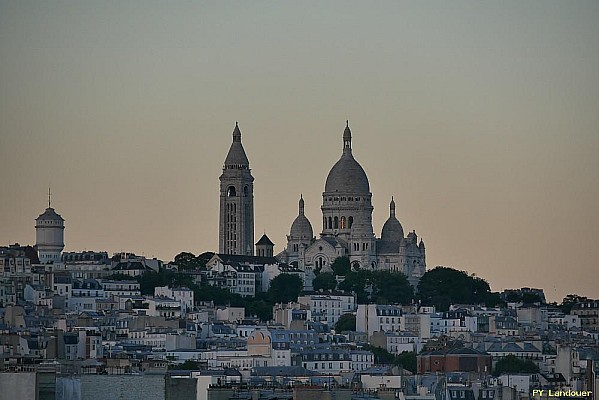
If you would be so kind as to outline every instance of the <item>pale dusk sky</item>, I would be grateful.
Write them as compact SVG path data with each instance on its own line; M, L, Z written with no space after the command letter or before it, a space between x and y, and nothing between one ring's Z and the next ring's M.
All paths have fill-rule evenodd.
M47 188L52 186L54 207L65 219L65 251L128 251L169 261L180 251L218 251L218 178L238 120L255 180L255 238L266 232L281 252L302 192L315 233L321 232L320 206L327 172L341 155L341 136L347 118L352 129L354 154L367 173L373 195L375 232L379 235L393 195L404 231L415 230L426 242L428 268L443 264L486 278L494 291L525 286L543 288L549 300L559 301L570 292L599 299L599 27L599 1L332 1L326 2L78 1L0 1L0 245L35 243L34 219L47 207Z

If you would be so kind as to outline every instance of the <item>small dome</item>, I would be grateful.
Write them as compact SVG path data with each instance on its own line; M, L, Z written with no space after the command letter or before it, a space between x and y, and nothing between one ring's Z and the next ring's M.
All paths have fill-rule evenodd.
M381 239L385 241L400 243L404 238L404 234L402 226L398 220L395 215L395 204L393 196L390 203L390 215L388 219L384 224L382 230Z
M311 239L313 236L313 232L312 225L304 214L304 202L303 197L300 197L299 204L299 213L295 220L293 221L290 232L290 236L296 238L306 238Z
M313 230L311 224L307 218L303 215L299 215L293 222L291 227L290 236L297 238L307 238L311 239L313 236Z
M361 165L353 158L351 147L351 132L348 126L344 130L343 138L344 144L342 157L334 164L327 177L325 187L325 192L353 193L362 194L366 194L370 193L369 182L365 172Z
M402 226L400 222L394 217L389 217L383 226L381 235L381 239L386 241L399 242L404 239L404 234Z
M36 221L52 220L57 221L64 221L64 220L60 215L56 213L54 209L50 207L49 207L45 210L46 211L36 218Z

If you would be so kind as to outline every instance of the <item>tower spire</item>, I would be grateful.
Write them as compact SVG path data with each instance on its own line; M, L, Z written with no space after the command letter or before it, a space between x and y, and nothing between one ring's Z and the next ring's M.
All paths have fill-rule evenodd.
M233 133L233 142L241 142L241 132L238 125L238 123L236 120L236 124Z
M395 205L394 198L393 195L390 204L390 217L395 217Z
M351 131L349 127L349 122L350 121L346 120L346 127L343 134L343 144L344 153L346 150L351 152Z
M48 191L48 208L51 208L51 189L49 186Z
M304 203L303 196L304 195L300 194L299 207L299 215L304 215Z

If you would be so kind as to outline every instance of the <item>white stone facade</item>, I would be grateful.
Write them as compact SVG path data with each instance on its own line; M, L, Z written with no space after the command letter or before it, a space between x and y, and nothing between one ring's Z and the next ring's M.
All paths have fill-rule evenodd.
M354 268L367 268L373 270L390 270L404 273L412 285L416 286L426 267L424 242L418 238L414 230L405 236L401 225L395 215L395 203L393 198L390 205L390 215L383 227L380 239L375 236L372 224L372 195L366 173L352 155L351 132L347 125L343 135L343 151L341 157L330 171L326 181L321 209L322 213L322 231L318 239L313 236L312 226L304 213L304 200L300 199L298 216L294 221L287 239L287 248L276 256L285 263L297 263L297 266L307 271L322 270L330 270L330 264L338 257L347 255Z

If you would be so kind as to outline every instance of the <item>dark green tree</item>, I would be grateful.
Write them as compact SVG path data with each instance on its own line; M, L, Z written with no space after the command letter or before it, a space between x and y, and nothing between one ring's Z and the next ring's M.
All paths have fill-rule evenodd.
M399 366L415 374L417 370L417 356L415 352L409 352L405 351L398 355L397 355L394 363Z
M321 290L319 289L328 290L333 290L337 287L337 282L334 274L328 272L324 272L319 274L314 278L312 283L314 290Z
M580 302L588 301L588 297L581 296L574 294L568 294L562 301L562 303L558 306L565 314L569 314L574 305Z
M382 348L370 345L366 345L363 349L373 352L375 359L375 363L379 364L383 364L394 365L405 369L413 373L416 373L417 367L417 357L415 352L405 352L405 351L398 355L395 355Z
M174 257L174 262L180 269L181 270L189 270L194 269L196 257L193 253L187 252L181 252Z
M523 293L522 296L522 302L526 304L542 303L540 302L542 301L538 294L534 293Z
M303 287L303 283L300 277L294 274L280 274L273 279L270 283L270 286L268 292L268 298L273 303L284 303L297 301L297 299Z
M331 265L331 269L332 269L334 274L340 276L345 276L351 271L351 267L349 258L347 256L343 256L341 257L337 257L333 262Z
M229 290L208 285L199 287L197 286L193 287L194 293L194 299L196 302L207 301L212 301L216 305L239 307L244 307L247 303L240 295L232 293Z
M147 272L136 278L140 284L140 290L142 295L153 295L155 287L163 286L176 287L186 287L192 289L195 287L193 279L190 275L182 273L177 273L170 271L165 271L155 272Z
M338 289L349 292L353 292L356 293L357 301L360 304L367 304L371 302L369 296L367 289L370 289L371 282L370 281L370 272L365 270L360 269L360 270L353 271L345 276L345 279L338 284Z
M356 329L356 316L352 314L344 314L339 317L339 318L336 324L335 325L335 331L339 333L339 332L350 331L355 331Z
M273 316L273 303L267 300L263 299L254 299L247 302L245 309L246 316L251 317L256 316L262 321L266 322L272 320Z
M356 293L357 297L357 303L362 304L374 303L381 304L396 304L394 303L408 304L413 300L414 296L413 288L409 283L405 275L399 272L358 270L349 272L338 286L340 290L348 291Z
M369 345L365 345L364 350L370 351L374 354L375 364L394 364L395 356L387 351L387 350L380 347Z
M523 360L513 355L509 355L502 358L496 363L493 373L496 377L504 373L539 373L539 367L531 360Z
M405 275L399 272L381 271L372 271L370 274L373 286L373 291L372 295L373 301L377 304L408 304L413 301L414 295L413 288L408 281Z
M487 282L480 278L468 275L466 272L457 270L451 268L439 266L431 270L427 271L421 279L418 288L418 296L424 305L435 305L437 309L443 311L447 310L450 304L484 304L488 306L493 306L497 304L499 300L497 296L493 295Z
M172 364L168 366L168 369L185 370L199 370L200 366L198 362L193 360L186 360L184 363L180 364Z
M176 255L173 262L178 266L180 271L199 270L204 270L207 262L215 254L211 252L206 252L201 254L197 256L190 252L182 252Z
M213 257L215 253L213 252L206 252L199 254L196 258L196 265L199 270L205 270L207 262Z

